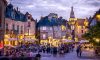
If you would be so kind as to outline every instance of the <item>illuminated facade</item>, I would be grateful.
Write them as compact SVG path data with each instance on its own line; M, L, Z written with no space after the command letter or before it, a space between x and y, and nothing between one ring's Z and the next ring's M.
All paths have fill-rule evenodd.
M82 38L82 35L86 33L88 30L88 22L89 24L88 19L79 19L79 17L76 21L75 26L75 37L78 37L78 40L84 40L84 38Z
M37 25L38 29L38 32L41 32L39 34L40 42L42 45L46 45L55 46L59 46L61 43L63 38L67 38L68 35L67 34L68 25L67 27L67 21L61 17L58 18L58 15L54 13L50 13L48 16L44 17L40 18L42 19L37 23L38 27Z
M88 27L87 29L89 22L87 18L86 19L76 18L74 14L73 7L71 7L71 11L70 15L69 22L71 29L71 35L72 33L71 39L76 41L84 39L83 37L82 39L82 35L86 32L88 31Z
M11 4L9 4L6 8L5 15L6 19L5 17L5 37L4 41L5 45L10 45L15 46L22 43L29 42L33 42L35 39L35 25L36 21L32 18L31 14L28 13L28 12L25 14L21 13L18 9L18 6L16 9L12 7L14 6Z

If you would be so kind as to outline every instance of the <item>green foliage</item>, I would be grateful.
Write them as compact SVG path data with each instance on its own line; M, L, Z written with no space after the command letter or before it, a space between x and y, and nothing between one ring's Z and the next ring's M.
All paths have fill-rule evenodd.
M82 36L84 38L85 38L95 45L98 46L100 46L100 42L96 42L96 39L93 38L97 38L100 39L100 22L96 22L98 23L94 26L90 27L89 31Z

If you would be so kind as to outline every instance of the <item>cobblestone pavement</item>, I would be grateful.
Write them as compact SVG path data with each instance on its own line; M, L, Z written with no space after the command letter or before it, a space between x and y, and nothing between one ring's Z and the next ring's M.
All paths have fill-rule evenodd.
M66 54L62 56L56 55L58 56L54 56L50 54L41 54L42 56L41 60L100 60L100 58L96 58L92 52L88 51L86 51L82 53L82 57L77 57L75 50L74 52L71 52Z

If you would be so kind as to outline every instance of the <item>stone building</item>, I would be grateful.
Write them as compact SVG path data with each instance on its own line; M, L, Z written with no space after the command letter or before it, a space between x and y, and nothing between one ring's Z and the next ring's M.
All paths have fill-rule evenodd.
M80 18L76 18L74 12L73 7L71 7L71 11L70 15L69 22L71 28L71 32L72 36L71 34L71 39L76 41L84 39L83 37L82 39L82 35L86 32L88 31L88 26L89 22L87 18L84 19Z
M36 21L32 18L31 14L28 13L28 12L24 14L18 9L18 6L17 8L13 8L13 5L12 4L8 4L6 8L5 15L5 30L6 34L5 32L5 37L4 41L5 45L10 45L14 46L19 44L20 43L31 42L35 40L35 25Z
M5 29L4 30L5 22L5 15L4 15L7 4L7 1L5 0L0 0L0 50L2 48L3 44L4 37Z
M58 15L54 13L50 13L49 15L41 18L40 20L37 24L38 31L39 33L39 37L38 37L40 41L40 44L45 45L55 46L59 46L61 44L62 40L63 39L67 38L68 34L67 36L67 24L66 26L67 22L67 21L61 17L58 18Z

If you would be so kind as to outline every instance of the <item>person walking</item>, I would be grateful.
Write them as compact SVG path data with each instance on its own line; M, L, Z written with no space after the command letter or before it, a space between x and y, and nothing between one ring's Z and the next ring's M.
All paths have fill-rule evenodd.
M30 51L29 54L30 57L33 57L34 55L32 51Z
M41 56L41 55L38 51L38 54L36 54L35 59L36 60L40 60Z
M77 54L77 56L80 56L81 57L82 52L81 47L82 49L81 45L79 45L76 50Z

